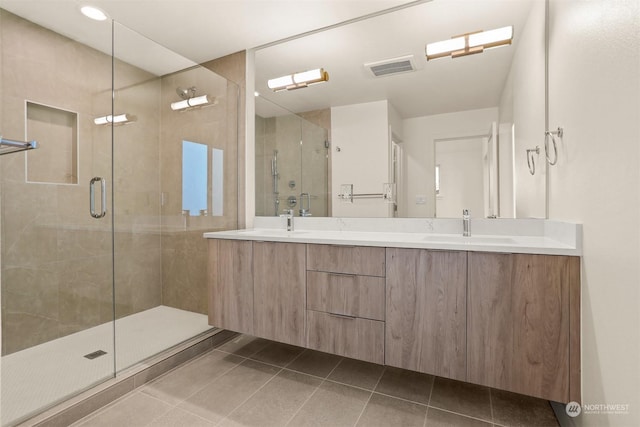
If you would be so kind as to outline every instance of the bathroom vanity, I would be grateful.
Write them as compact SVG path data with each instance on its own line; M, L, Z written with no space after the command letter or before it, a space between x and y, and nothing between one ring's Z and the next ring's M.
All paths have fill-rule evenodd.
M364 230L378 220L312 219L296 222L296 231L287 232L274 217L264 228L204 234L209 239L209 323L218 327L338 355L474 383L559 402L580 401L580 225L540 220L478 220L473 224L480 233L467 238L451 232L462 226L457 220L392 220L374 232Z

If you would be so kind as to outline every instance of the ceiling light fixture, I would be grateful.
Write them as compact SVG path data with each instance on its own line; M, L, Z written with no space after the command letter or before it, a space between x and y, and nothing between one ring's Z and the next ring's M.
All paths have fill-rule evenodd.
M475 32L453 37L451 39L427 44L425 50L427 60L436 59L449 56L453 58L479 53L481 53L486 49L512 44L513 37L513 26L509 26L492 30Z
M80 7L80 12L85 16L91 19L98 21L104 21L108 19L108 15L101 9L97 7L89 5L84 5Z
M215 98L211 99L208 95L195 96L196 92L196 87L195 86L184 89L182 88L177 88L176 93L184 100L171 103L171 108L173 111L187 109L193 107L200 107L210 105L214 105L218 102Z
M322 68L300 72L272 79L268 80L268 87L275 92L286 90L293 90L307 87L313 84L329 81L329 74Z
M110 115L99 117L94 119L94 124L99 125L104 125L113 123L114 124L125 124L134 121L133 117L128 114L121 114L114 116Z

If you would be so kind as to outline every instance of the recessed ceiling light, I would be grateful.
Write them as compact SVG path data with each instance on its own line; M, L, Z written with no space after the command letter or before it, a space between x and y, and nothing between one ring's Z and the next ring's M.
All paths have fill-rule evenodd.
M80 10L83 15L91 19L99 21L103 21L108 19L108 15L101 9L97 7L88 5L80 6Z

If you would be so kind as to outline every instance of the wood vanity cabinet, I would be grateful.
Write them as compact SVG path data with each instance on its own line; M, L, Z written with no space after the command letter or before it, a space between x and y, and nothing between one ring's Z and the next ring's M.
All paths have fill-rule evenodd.
M467 254L463 252L413 249L386 248L386 323L385 364L392 366L464 381L466 377L466 298Z
M305 330L305 303L306 299L305 284L306 270L305 266L306 244L270 242L254 242L253 247L254 299L254 335L264 338L298 346L305 346L306 339Z
M467 325L468 381L475 383L559 402L580 401L579 284L580 262L579 257L469 252L468 312Z
M254 309L253 305L254 295L253 258L252 241L210 239L208 243L208 298L209 302L208 319L209 324L218 327L248 334L254 334Z
M362 360L416 371L565 403L580 400L580 257L514 254L274 242L261 242L211 239L209 243L209 324L281 342Z

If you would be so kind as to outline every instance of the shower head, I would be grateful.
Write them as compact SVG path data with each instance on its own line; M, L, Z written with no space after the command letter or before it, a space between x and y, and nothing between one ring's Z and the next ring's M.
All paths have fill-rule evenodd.
M196 93L196 88L197 87L194 86L187 88L179 88L181 87L176 88L176 93L183 99L189 99L194 97Z

